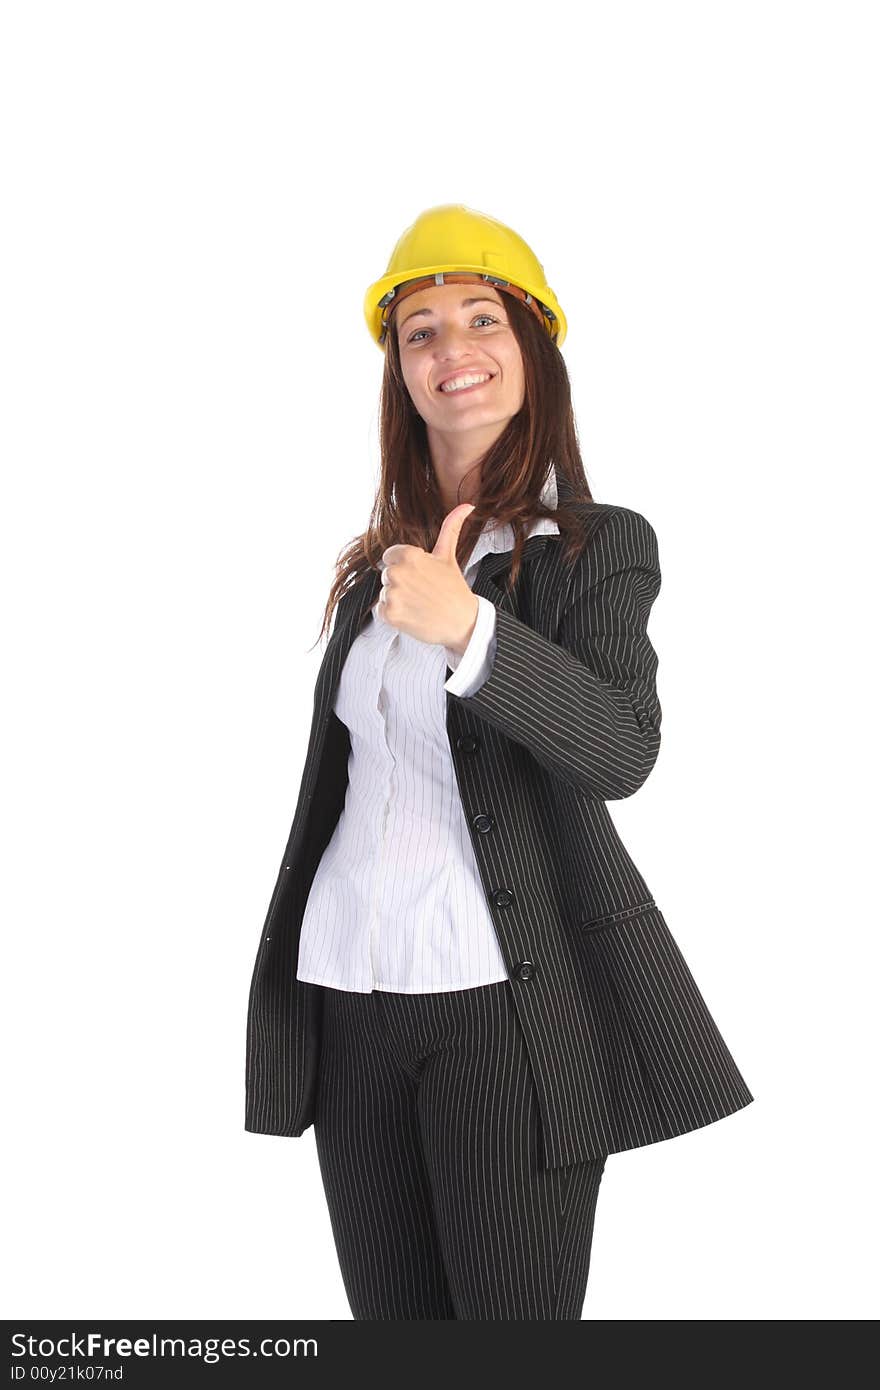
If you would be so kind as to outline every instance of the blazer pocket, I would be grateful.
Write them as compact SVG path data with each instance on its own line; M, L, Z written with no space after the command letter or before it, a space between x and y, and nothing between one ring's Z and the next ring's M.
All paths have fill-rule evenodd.
M624 922L657 906L653 897L642 902L627 908L614 911L586 920L578 924L578 930L586 932L595 932L620 922Z

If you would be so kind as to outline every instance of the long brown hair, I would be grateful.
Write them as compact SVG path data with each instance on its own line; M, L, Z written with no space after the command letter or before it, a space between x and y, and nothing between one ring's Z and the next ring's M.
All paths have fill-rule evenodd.
M499 437L473 466L480 469L480 485L475 507L462 526L456 553L460 564L465 561L487 519L512 525L515 537L509 582L512 587L519 573L522 548L531 522L535 517L552 517L559 527L568 558L573 558L583 543L583 525L576 508L593 500L581 458L571 397L570 383L564 358L532 311L512 295L504 295L504 303L523 358L525 389L523 405ZM395 543L411 544L432 551L447 510L439 493L430 457L425 423L414 407L403 377L394 318L385 341L385 363L380 402L381 478L367 530L341 551L318 638L327 630L337 601L372 569L378 569L383 551ZM544 506L539 499L551 460L555 468L558 496L556 510Z

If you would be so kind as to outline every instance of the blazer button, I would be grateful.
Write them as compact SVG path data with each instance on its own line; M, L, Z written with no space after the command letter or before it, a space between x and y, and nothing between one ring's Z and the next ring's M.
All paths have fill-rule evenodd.
M473 734L467 733L458 737L456 743L457 748L464 752L469 753L476 752L479 746L479 738Z
M534 972L534 966L532 962L525 960L517 963L514 969L514 974L517 979L523 980L527 980L531 978Z
M484 834L491 830L495 823L493 818L490 814L481 813L474 817L472 824L477 831Z
M495 906L502 907L506 907L512 904L514 896L512 890L505 888L499 888L494 891L492 895L492 901Z

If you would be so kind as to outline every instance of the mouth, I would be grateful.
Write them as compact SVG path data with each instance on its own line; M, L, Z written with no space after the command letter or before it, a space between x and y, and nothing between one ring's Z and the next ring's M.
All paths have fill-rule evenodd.
M488 385L494 380L495 374L487 374L485 380L468 386L464 386L451 390L443 390L443 383L438 389L439 393L445 396L460 396L467 395L479 390Z

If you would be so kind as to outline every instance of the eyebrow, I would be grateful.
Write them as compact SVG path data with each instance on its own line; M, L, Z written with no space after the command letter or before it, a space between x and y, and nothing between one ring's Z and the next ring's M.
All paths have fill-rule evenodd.
M480 297L466 298L461 301L460 307L464 307L482 302L489 302L501 307L498 300L486 296ZM410 319L419 315L423 315L434 316L434 311L428 308L423 308L418 310L414 311L405 318L400 325L401 329Z

